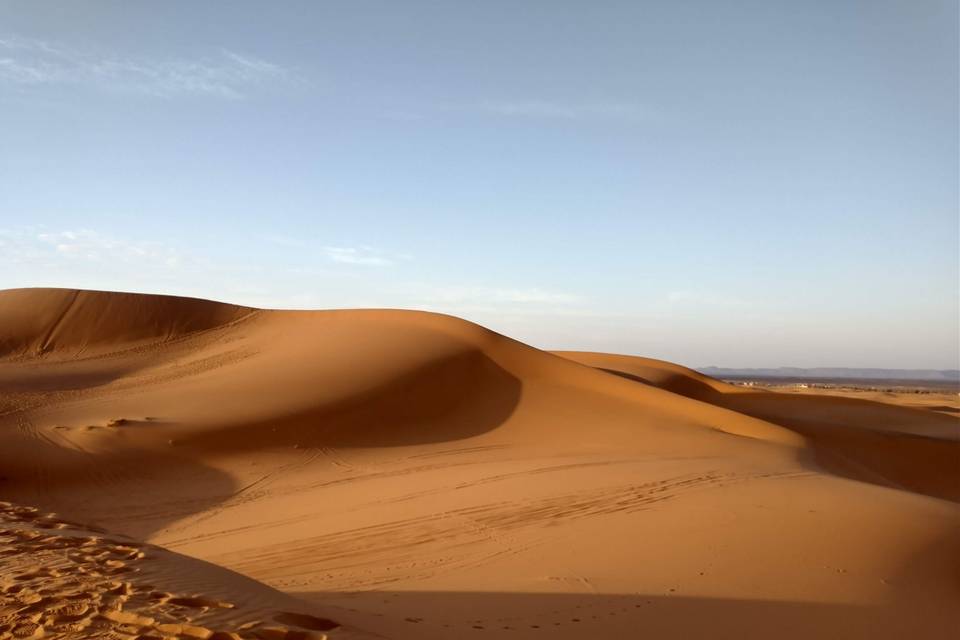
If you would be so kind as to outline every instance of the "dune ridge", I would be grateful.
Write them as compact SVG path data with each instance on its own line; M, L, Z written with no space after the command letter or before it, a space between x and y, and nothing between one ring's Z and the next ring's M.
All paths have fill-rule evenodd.
M303 605L298 614L333 620L330 638L365 632L394 638L525 637L632 637L647 632L663 637L799 637L840 628L842 637L895 637L909 627L929 637L947 637L955 624L960 530L957 420L954 416L884 403L745 390L663 361L606 354L544 352L458 318L423 312L391 310L273 311L167 296L51 289L0 290L0 500L41 509L159 548L178 559L181 553L226 568L208 579L240 602L252 587L225 570L238 572ZM234 626L230 632L254 639L259 630Z
M38 355L54 352L66 356L88 355L134 347L141 344L171 340L197 332L222 326L240 320L254 312L249 308L197 299L127 293L60 289L15 289L4 291L0 306L0 356L8 357Z

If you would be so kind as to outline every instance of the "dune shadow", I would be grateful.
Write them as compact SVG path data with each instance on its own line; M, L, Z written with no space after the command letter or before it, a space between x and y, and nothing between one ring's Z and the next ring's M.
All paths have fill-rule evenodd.
M633 381L652 386L695 399L711 402L708 398L724 395L711 386L699 380L681 374L668 375L655 382L638 375L611 368L599 368L599 370Z
M269 433L271 445L303 447L376 447L409 446L460 440L489 432L504 423L513 413L520 401L522 386L520 379L505 370L480 350L468 350L429 363L331 404L321 404L264 422L231 424L223 429L198 434L183 441L202 446L208 443L221 449L246 446L251 433ZM244 434L244 438L223 438L232 432Z
M0 394L7 392L64 392L85 390L106 385L123 378L138 367L127 364L110 364L62 361L34 362L26 364L18 362L0 362Z
M141 540L183 518L209 510L233 496L237 488L236 482L225 472L206 465L188 456L154 450L144 451L130 450L99 454L95 458L86 453L28 437L21 439L8 431L0 442L0 498L54 512L74 521L96 526Z
M888 583L899 589L886 600L864 603L687 595L683 592L703 591L689 575L661 592L605 593L592 591L572 593L390 590L281 592L221 566L182 555L165 556L181 572L196 572L199 580L190 591L197 594L197 585L218 586L209 580L214 577L252 596L285 605L286 611L277 611L269 620L303 629L327 631L346 625L378 634L357 636L415 640L474 638L600 638L611 640L642 638L794 639L825 638L951 638L956 625L955 594L928 590L913 597L902 597L921 580L930 583L930 565L954 557L959 543L952 535L918 553L901 571L892 570ZM174 597L168 602L186 607L216 606L217 600L200 595ZM90 531L110 535L117 532L94 528ZM571 578L564 569L557 581ZM166 553L158 547L148 554ZM281 601L291 595L290 604Z
M651 381L638 375L610 368L596 367L599 370L614 375L633 381L652 386L658 386Z
M142 539L185 517L209 511L232 497L240 487L228 473L205 464L202 451L206 444L220 452L261 446L305 448L334 447L387 447L459 440L491 431L508 419L519 402L522 383L479 350L458 353L420 367L333 405L322 405L260 424L238 422L228 426L178 437L170 453L155 447L89 454L20 434L11 423L0 443L0 495ZM90 429L138 430L173 424L162 420L119 417Z
M612 369L601 369L618 377L653 386L787 428L805 437L810 441L816 462L825 470L836 475L889 487L901 488L952 501L960 501L960 440L930 435L960 433L960 423L956 418L924 408L903 407L865 399L820 395L804 395L766 391L723 392L695 379L679 375L655 384L639 376Z
M466 638L539 638L629 640L645 638L723 640L809 640L813 638L860 639L864 640L914 638L935 640L953 638L958 625L956 598L960 584L956 580L960 543L955 526L949 526L937 535L883 564L886 574L874 590L865 576L851 576L857 585L848 595L828 585L834 578L826 578L824 597L835 601L816 601L822 592L808 582L812 575L784 575L782 592L808 593L811 599L704 596L705 592L727 589L722 563L706 565L696 577L687 571L658 592L601 593L581 591L585 583L571 579L567 568L560 566L558 576L541 575L547 589L569 587L578 592L437 591L405 589L374 589L362 591L305 591L292 594L307 601L335 609L338 620L400 640L439 640ZM734 582L743 586L745 573L764 570L748 563L761 561L746 556ZM657 575L668 575L671 560L667 557L653 569ZM848 573L831 573L842 586ZM871 602L855 602L869 592ZM812 570L820 563L810 558Z
M475 350L449 357L412 371L357 397L351 398L328 410L317 430L309 435L338 447L364 446L375 447L413 445L459 440L483 434L500 426L511 416L520 401L522 384L519 379L501 367L481 351Z
M960 502L960 441L930 434L957 432L960 425L954 417L918 409L896 406L864 399L772 393L751 392L736 394L723 394L715 404L786 427L808 438L812 444L819 463L829 472L846 477L909 490L939 498Z
M377 591L355 593L315 592L295 594L310 602L342 609L337 619L397 640L415 639L504 638L594 638L632 640L641 638L733 640L773 638L807 640L814 638L874 639L879 638L920 637L932 639L951 637L943 622L952 615L945 607L892 607L798 601L686 596L678 592L662 594L532 593L392 591Z
M938 406L926 406L918 407L925 410L937 412L957 413L960 414L960 408L944 405Z

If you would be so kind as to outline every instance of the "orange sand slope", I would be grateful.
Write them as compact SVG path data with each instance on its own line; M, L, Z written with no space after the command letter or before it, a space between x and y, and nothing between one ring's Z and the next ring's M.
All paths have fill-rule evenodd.
M0 291L0 498L111 532L80 555L107 558L115 546L147 550L121 579L93 566L105 579L85 590L99 594L83 629L70 629L55 616L29 611L65 598L35 589L41 600L25 605L15 599L25 574L71 567L69 559L0 564L2 634L27 624L43 625L47 636L95 637L106 619L116 637L154 636L160 620L248 637L361 637L360 631L387 638L850 638L951 637L960 625L957 604L960 593L960 448L956 416L853 399L765 392L733 387L669 363L623 356L543 352L454 317L409 311L267 311L181 298L83 291L38 289ZM0 542L16 558L33 526L19 521ZM118 607L153 624L118 624L100 611ZM169 604L182 597L236 605L192 608ZM172 595L156 601L141 596L147 575L150 588ZM118 588L130 594L123 602L100 592ZM58 536L99 538L67 529Z

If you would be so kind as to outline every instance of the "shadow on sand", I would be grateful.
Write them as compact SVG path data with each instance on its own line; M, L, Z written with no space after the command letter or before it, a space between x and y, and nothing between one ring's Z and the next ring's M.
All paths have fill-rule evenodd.
M4 454L4 468L0 470L0 496L143 539L184 517L213 510L236 495L240 487L228 473L205 464L205 448L218 453L269 448L311 449L321 447L384 447L452 441L478 435L497 428L512 415L521 397L521 382L480 351L470 350L434 361L332 405L320 403L306 410L263 423L235 423L224 428L178 434L169 452L155 447L140 448L135 445L94 454L59 446L48 438L38 438L29 428L18 428L14 422L25 422L16 412L5 417L0 427L0 446ZM141 429L149 422L156 426L177 426L173 423L122 419L123 431Z
M632 639L685 639L734 640L767 638L807 640L813 638L872 639L878 637L950 638L952 630L944 627L944 621L950 619L950 611L927 604L911 612L906 608L847 604L683 596L679 593L659 594L589 594L393 591L353 593L312 592L295 594L309 602L325 606L342 621L396 640L441 640L466 638Z
M787 428L809 439L818 462L825 470L836 475L889 487L905 489L934 497L960 502L960 444L957 418L933 411L892 405L864 399L817 395L811 396L764 391L725 393L695 379L678 375L656 385L640 376L612 369L600 369L606 372L632 381L653 386Z
M521 398L522 382L479 350L469 350L438 359L331 404L321 402L267 422L230 424L223 429L209 430L183 440L184 445L209 446L222 450L249 447L267 438L272 446L323 447L377 447L410 446L459 440L480 435L496 429L512 415Z

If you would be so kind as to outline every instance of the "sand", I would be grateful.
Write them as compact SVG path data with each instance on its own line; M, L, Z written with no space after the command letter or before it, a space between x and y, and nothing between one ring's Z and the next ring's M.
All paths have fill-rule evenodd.
M733 386L663 361L605 354L544 352L451 316L398 310L268 311L173 297L50 289L0 291L0 553L0 637L65 637L366 638L949 638L960 628L960 424L955 413L902 403L810 393L783 393Z
M805 395L825 395L858 399L865 399L888 404L926 409L954 416L960 415L960 387L949 388L942 385L926 386L917 386L904 388L880 386L861 386L861 383L853 384L832 383L828 384L785 383L773 383L769 381L749 383L753 386L772 391Z

